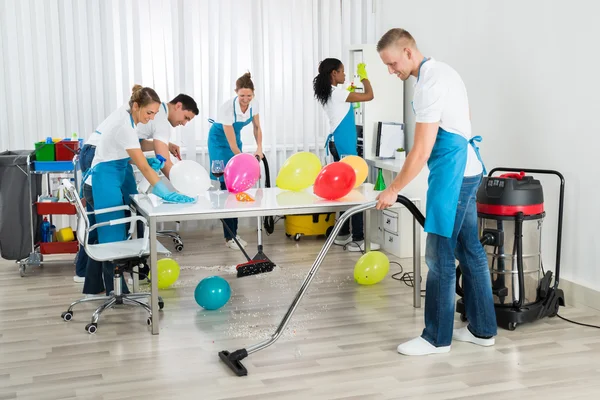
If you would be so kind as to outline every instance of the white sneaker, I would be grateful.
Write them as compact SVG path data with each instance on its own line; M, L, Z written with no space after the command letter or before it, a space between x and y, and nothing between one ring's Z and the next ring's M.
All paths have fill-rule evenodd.
M335 238L334 243L334 244L339 245L345 245L351 242L352 240L351 235L349 234L347 235L339 235Z
M493 346L495 343L495 338L490 338L486 339L477 337L473 335L469 329L466 326L461 328L453 330L453 339L458 341L467 342L486 347Z
M73 278L74 282L79 283L84 283L85 279L85 277L81 277L76 275Z
M236 235L236 238L241 245L245 248L246 247L248 243L244 240L238 235Z
M423 355L436 354L447 353L451 350L451 346L436 347L421 337L420 336L416 338L404 343L398 345L397 349L398 353L409 356L414 355Z
M347 243L346 249L351 252L364 252L365 250L364 240L362 241L355 242L353 241L348 244ZM378 250L382 247L379 244L375 243L371 243L370 248L373 251Z
M240 248L236 242L232 239L228 240L230 241L226 241L226 246L232 249L236 250L240 250ZM244 249L245 247L240 241L240 246L241 244Z

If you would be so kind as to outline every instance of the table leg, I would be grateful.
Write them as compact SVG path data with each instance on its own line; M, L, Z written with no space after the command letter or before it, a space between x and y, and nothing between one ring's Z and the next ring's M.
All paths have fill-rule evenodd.
M370 238L371 234L371 221L370 214L371 216L371 211L370 209L365 211L365 220L364 233L365 253L370 252L371 250L371 245L370 247L371 242Z
M133 284L132 293L138 293L139 291L139 267L137 264L133 269L132 280L133 278ZM134 230L132 234L132 238L137 238L138 234L137 223L135 223L134 228ZM132 209L132 216L134 211Z
M133 293L139 293L139 266L136 265L133 269L132 280L133 278L133 289L132 287Z
M149 238L150 258L151 282L151 299L152 321L152 334L157 335L159 332L159 318L158 295L158 283L157 260L157 234L156 219L153 217L149 217Z

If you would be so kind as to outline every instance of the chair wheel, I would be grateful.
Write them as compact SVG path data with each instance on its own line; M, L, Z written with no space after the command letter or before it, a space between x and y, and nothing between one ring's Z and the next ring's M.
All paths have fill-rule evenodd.
M92 334L96 333L97 329L97 324L95 323L91 323L86 325L85 329L88 333Z
M294 239L295 241L299 241L302 235L299 233L298 233L294 235Z
M174 244L176 244L180 242L181 241L177 238L175 237L173 238L172 239Z
M73 316L73 312L71 311L66 311L61 314L61 317L63 320L68 322L68 321L72 320Z
M181 252L182 251L184 247L183 244L176 244L175 248L177 252Z
M162 310L164 307L164 301L160 301L158 302L159 310Z
M148 317L147 320L147 325L150 326L152 325L152 317Z

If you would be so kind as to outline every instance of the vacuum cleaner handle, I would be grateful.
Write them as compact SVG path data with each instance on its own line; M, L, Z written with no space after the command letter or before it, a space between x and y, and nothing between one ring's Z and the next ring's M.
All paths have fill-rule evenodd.
M560 264L561 254L562 232L563 219L564 201L564 194L565 180L563 175L559 172L554 170L536 169L528 169L505 167L498 167L491 170L488 175L489 177L493 176L494 172L502 171L511 172L524 172L534 174L540 174L553 175L557 176L560 180L559 204L558 217L557 244L555 270L555 277L554 288L558 287L560 275Z

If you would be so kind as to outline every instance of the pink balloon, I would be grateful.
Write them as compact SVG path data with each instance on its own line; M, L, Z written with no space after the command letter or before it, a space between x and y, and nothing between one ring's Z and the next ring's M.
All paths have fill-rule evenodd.
M226 186L229 192L234 193L239 193L247 190L255 185L260 176L260 166L257 158L250 154L246 153L240 153L231 158L227 164L224 171L224 178Z

